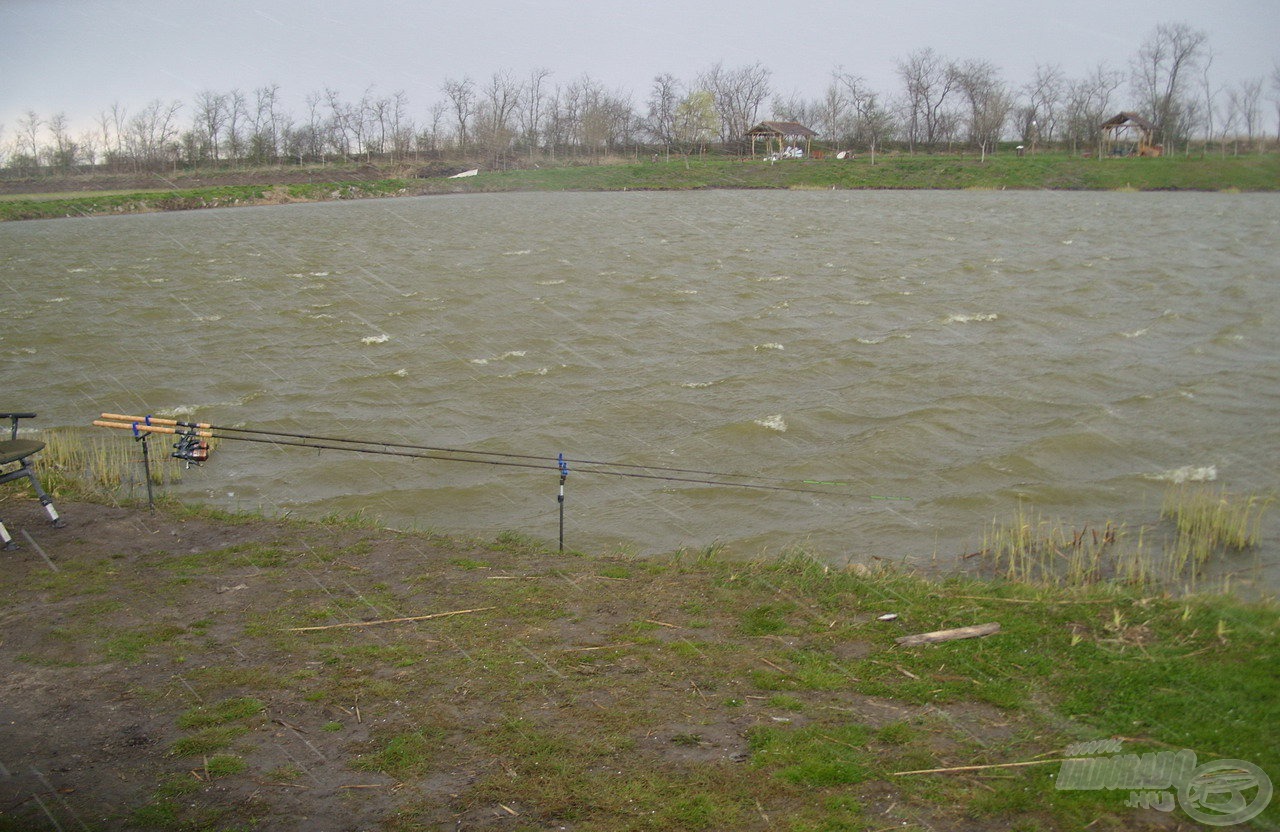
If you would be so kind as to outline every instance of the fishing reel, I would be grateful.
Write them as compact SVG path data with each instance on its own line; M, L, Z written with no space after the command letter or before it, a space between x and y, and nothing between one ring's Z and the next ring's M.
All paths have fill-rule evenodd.
M194 465L198 466L208 459L210 447L207 441L198 436L193 429L191 433L179 433L171 457L184 460L188 463L188 467Z

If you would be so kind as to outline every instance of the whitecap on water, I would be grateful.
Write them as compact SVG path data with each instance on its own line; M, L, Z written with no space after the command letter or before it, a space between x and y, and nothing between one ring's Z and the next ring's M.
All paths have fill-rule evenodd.
M512 379L524 376L547 376L550 368L542 367L535 370L529 371L520 371L513 373L501 375L499 378L504 379Z
M1191 482L1211 482L1217 480L1217 473L1216 464L1206 466L1185 466L1155 474L1145 475L1147 479L1169 482L1175 484L1181 484Z
M511 251L503 252L503 256L518 256L527 255L531 253L531 249L522 249L520 250L515 250Z
M469 363L483 366L495 361L502 361L511 358L517 358L527 356L527 350L513 350L505 352L501 355L487 358L482 358L470 359Z
M775 414L761 419L754 420L754 423L762 427L779 432L787 432L787 425L782 414Z
M999 316L995 313L989 314L975 314L971 315L961 314L953 314L947 317L945 322L950 323L984 322L997 320Z
M710 387L718 382L687 382L680 385L682 388L691 389L702 389Z
M390 336L384 333L378 335L365 337L361 339L361 343L369 345L385 343L390 340Z
M1148 332L1148 328L1144 327L1133 332L1122 333L1123 336L1127 338L1134 338L1142 336Z
M771 342L762 344L754 345L753 348L755 351L770 350L776 350L780 351L785 350L785 345L778 343Z
M544 286L548 286L564 284L566 282L565 279L548 279L550 280L538 281L537 280L536 285Z

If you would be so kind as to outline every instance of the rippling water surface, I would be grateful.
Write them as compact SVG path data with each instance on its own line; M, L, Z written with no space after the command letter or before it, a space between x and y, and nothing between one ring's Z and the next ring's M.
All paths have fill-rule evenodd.
M212 423L488 450L578 457L844 483L835 497L570 474L566 507L569 545L655 551L721 542L748 556L801 543L837 562L871 556L950 559L979 545L984 527L1024 504L1068 525L1153 522L1169 480L1211 480L1237 491L1274 491L1280 463L1280 198L1268 195L1030 193L709 192L686 194L516 194L334 203L0 225L5 407L37 409L40 426L86 425L101 411L180 414ZM556 473L225 443L210 465L191 473L177 491L224 505L317 515L363 508L392 524L483 534L509 529L555 538ZM1278 583L1274 542L1263 549L1271 584ZM1273 510L1265 531L1272 542L1279 531Z

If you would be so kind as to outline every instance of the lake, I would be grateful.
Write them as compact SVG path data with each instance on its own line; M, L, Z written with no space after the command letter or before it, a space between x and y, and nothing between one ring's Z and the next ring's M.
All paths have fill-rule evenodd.
M700 471L814 491L806 493L599 475L573 464L566 485L566 539L570 547L650 553L717 544L752 558L800 545L834 563L882 558L948 562L981 546L984 530L1023 507L1070 528L1154 524L1170 482L1209 482L1241 493L1275 493L1280 459L1280 195L1004 192L715 192L507 194L326 203L0 224L5 408L38 410L38 427L87 426L102 411L159 415L282 431L547 457L545 470L224 442L206 467L190 471L174 493L217 505L311 516L364 510L390 524L491 537L506 529L553 541L557 531L557 456ZM1264 584L1280 585L1277 516L1272 511L1261 552Z

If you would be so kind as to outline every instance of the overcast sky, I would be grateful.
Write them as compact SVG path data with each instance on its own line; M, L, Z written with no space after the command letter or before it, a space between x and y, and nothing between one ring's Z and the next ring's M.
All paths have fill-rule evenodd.
M1053 3L1009 0L808 0L381 0L0 0L0 141L11 141L19 115L32 108L43 117L65 111L76 131L91 127L96 114L117 102L135 111L154 98L184 102L184 125L197 92L253 88L278 83L287 109L299 117L306 94L332 87L353 102L371 85L378 96L405 91L415 119L423 120L444 79L468 75L481 82L503 68L521 77L536 66L551 69L553 82L564 84L585 73L612 89L627 91L642 111L654 75L668 72L687 82L717 60L731 68L759 61L771 70L774 93L819 97L836 66L860 75L885 94L898 91L894 62L926 46L954 59L981 58L995 63L1015 88L1030 78L1037 63L1061 65L1069 77L1083 76L1101 61L1126 70L1141 41L1161 22L1184 22L1207 33L1215 55L1212 71L1219 84L1269 74L1280 57L1280 0L1065 0Z

